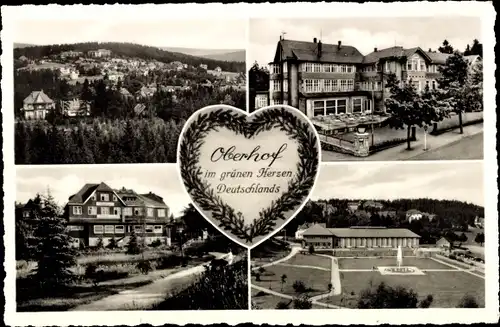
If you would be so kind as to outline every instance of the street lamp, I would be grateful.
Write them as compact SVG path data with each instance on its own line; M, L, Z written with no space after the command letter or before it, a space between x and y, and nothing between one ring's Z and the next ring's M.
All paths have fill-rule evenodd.
M427 142L426 138L428 126L425 123L423 127L424 131L424 149L422 150L426 151L428 150L427 147Z

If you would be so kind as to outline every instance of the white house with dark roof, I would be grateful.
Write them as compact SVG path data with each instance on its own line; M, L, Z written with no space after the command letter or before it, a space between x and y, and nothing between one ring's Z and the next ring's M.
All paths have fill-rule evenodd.
M65 208L65 216L67 220L67 230L74 240L74 246L96 246L100 238L106 246L113 237L121 245L127 244L129 237L133 232L148 244L158 239L165 244L170 245L171 239L169 223L169 208L161 197L153 193L140 194L132 190L124 188L118 189L112 189L105 182L91 184L86 184L75 194L70 196Z
M330 249L335 248L396 248L400 246L404 248L418 248L420 236L407 229L401 228L371 227L330 228L315 224L309 228L302 234L305 246L312 245L317 248L326 248Z
M36 120L45 119L47 115L50 111L55 109L55 102L45 94L43 90L38 91L34 91L28 96L23 100L23 107L21 110L25 119L31 120L34 119Z

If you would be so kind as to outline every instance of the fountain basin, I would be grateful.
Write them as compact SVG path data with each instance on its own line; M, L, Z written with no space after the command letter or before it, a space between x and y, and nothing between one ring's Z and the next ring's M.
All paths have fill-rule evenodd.
M385 266L387 267L378 267L379 272L383 275L426 275L423 271L416 267L412 266L400 266L402 267L395 266L389 267Z

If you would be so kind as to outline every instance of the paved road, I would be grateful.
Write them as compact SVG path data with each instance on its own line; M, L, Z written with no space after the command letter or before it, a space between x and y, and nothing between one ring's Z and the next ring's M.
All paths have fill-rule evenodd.
M406 143L375 153L367 157L358 157L331 151L322 150L322 161L381 161L404 160L450 160L479 159L483 159L483 123L463 127L464 129L464 134L459 134L457 129L437 136L427 135L427 146L429 150L424 151L424 142L423 131L417 128L417 140L411 143L412 150L408 151Z
M483 133L479 133L471 136L468 136L460 140L456 141L444 146L437 149L430 150L426 152L411 158L413 160L440 160L453 159L455 158L465 160L478 160L483 159Z

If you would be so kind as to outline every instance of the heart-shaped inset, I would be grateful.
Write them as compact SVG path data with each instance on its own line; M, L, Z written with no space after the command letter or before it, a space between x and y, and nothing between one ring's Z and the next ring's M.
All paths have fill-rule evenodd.
M232 240L247 248L255 247L283 227L302 207L307 201L318 174L320 158L320 145L316 130L304 114L290 106L273 106L260 109L250 114L228 105L214 105L199 110L190 117L184 126L180 136L177 156L177 160L184 185L195 206L206 219Z

